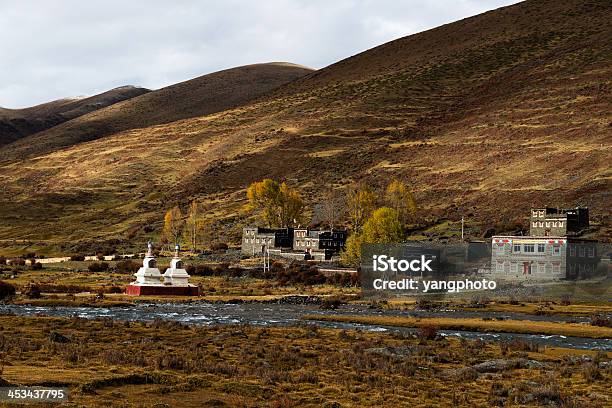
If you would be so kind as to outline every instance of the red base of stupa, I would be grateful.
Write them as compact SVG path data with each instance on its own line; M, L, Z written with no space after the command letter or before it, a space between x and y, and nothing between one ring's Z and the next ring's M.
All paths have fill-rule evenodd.
M147 286L131 285L131 284L126 286L126 291L124 292L128 295L141 296L151 295L172 296L199 296L199 287L195 286L166 286L162 285L156 286Z

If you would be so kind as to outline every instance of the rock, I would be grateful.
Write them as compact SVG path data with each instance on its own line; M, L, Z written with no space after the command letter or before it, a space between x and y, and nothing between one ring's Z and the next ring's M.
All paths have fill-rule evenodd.
M390 347L370 348L363 351L366 353L371 354L375 354L387 356L395 358L402 358L406 357L410 355L414 352L414 347L406 346L400 347Z
M473 369L480 373L489 373L502 371L521 368L530 368L535 369L546 368L549 366L535 360L530 360L523 358L518 358L514 359L499 359L489 360L472 366Z
M519 368L526 366L526 360L522 359L508 360L510 359L495 359L493 360L489 360L472 366L473 369L480 373L489 373L503 371L510 369Z
M502 374L498 373L487 373L483 374L482 378L489 380L500 380L503 378Z
M278 299L277 303L280 304L305 305L308 304L321 305L321 298L317 296L305 296L295 295L293 296L285 296L279 299Z

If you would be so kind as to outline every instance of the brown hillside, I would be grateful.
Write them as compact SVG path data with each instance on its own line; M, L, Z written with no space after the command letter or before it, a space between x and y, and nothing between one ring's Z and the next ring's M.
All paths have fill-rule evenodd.
M130 86L123 86L86 98L62 99L23 109L10 109L0 108L0 146L7 144L24 137L47 129L85 114L140 95L149 92L148 89Z
M589 205L600 238L609 238L611 118L612 6L608 1L540 0L520 3L388 43L345 60L296 81L249 105L149 128L126 131L17 163L5 164L0 172L0 183L11 198L0 204L0 238L31 237L47 240L137 239L151 227L159 228L163 210L176 202L184 204L193 197L207 204L207 214L224 225L222 239L235 238L245 220L242 210L245 188L251 181L267 177L284 179L301 190L311 205L319 201L326 188L341 188L359 179L380 187L392 177L401 177L413 186L420 209L421 223L438 225L421 233L448 237L451 224L465 214L471 236L481 236L487 228L523 217L530 205Z
M255 99L277 87L312 72L311 69L293 64L280 62L278 63L256 64L224 70L172 85L97 111L33 136L14 144L4 152L0 152L0 159L20 160L25 157L48 152L82 142L92 140L125 130L141 128L188 118L205 115L242 105Z

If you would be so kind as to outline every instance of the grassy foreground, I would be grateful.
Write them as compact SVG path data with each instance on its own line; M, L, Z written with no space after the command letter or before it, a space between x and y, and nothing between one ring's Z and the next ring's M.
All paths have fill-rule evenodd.
M531 344L517 342L503 345L473 341L405 337L398 334L320 329L315 326L280 328L259 328L248 326L191 327L169 322L120 323L109 320L0 316L0 377L9 384L70 386L72 401L62 406L147 407L191 407L214 406L268 407L461 406L465 405L484 406L515 404L532 407L549 403L564 406L603 407L610 397L610 354L550 348L543 349Z
M504 332L530 334L557 335L591 338L612 338L612 328L606 327L591 326L583 324L550 322L518 320L494 320L488 319L440 317L432 318L418 318L386 316L326 315L307 315L303 318L309 320L343 322L405 327L419 327L434 326L441 329L489 332Z

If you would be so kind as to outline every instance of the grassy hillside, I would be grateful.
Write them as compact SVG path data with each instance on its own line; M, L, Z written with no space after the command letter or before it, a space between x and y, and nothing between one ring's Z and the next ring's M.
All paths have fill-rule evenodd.
M25 157L31 157L126 130L140 128L214 113L247 103L277 87L307 74L313 70L298 65L286 63L268 63L251 65L229 69L202 76L157 90L96 111L37 134L13 144L0 152L0 160L21 160Z
M343 187L359 179L378 186L397 176L407 181L415 191L423 223L452 222L465 215L474 235L480 235L486 228L524 216L531 205L590 205L595 224L605 225L596 234L601 238L610 238L609 218L611 123L612 33L610 26L612 7L607 1L529 1L490 12L388 43L303 77L249 104L147 128L125 130L99 139L1 165L0 186L5 192L0 200L0 237L74 242L79 240L138 239L159 227L164 208L196 198L205 203L208 217L220 219L226 234L237 234L246 216L242 211L245 187L252 181L266 177L281 178L300 188L311 205L319 201L324 190ZM52 143L37 136L31 142Z
M88 113L111 105L149 92L147 89L130 86L123 86L87 98L70 98L58 100L23 109L10 109L0 108L0 146L7 144L24 137L50 128L57 125Z

